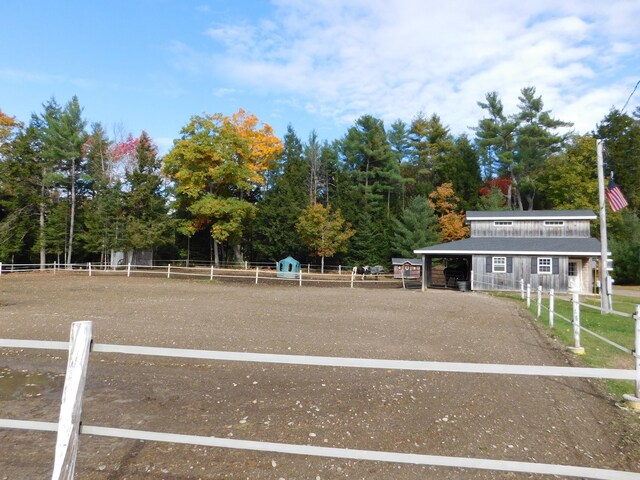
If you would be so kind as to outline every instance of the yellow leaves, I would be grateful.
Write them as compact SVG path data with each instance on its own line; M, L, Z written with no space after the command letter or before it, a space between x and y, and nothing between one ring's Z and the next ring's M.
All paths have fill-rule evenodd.
M230 117L217 114L206 116L194 116L181 132L182 137L174 142L174 148L165 158L165 173L178 183L192 183L190 187L181 187L191 192L200 189L203 193L212 188L218 192L229 189L247 191L265 182L264 176L283 148L282 142L274 136L272 128L268 125L260 122L256 116L241 109Z
M439 222L441 241L446 242L457 240L468 237L470 231L470 227L465 225L465 214L459 211L460 198L456 196L451 183L444 183L438 187L429 196L429 203L439 216Z

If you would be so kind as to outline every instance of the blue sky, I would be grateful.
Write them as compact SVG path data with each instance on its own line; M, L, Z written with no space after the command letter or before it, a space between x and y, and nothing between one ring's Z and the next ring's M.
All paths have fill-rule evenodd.
M165 153L191 115L217 112L230 115L242 107L273 127L280 137L290 122L304 141L313 128L323 140L339 139L360 115L373 114L389 124L398 118L408 122L419 113L437 113L454 134L469 133L484 113L476 104L490 91L498 91L509 113L516 109L518 93L523 86L535 86L546 105L558 119L574 122L577 132L591 131L613 105L621 109L640 77L640 2L636 0L523 0L393 1L383 0L319 1L291 0L263 1L233 0L189 1L149 0L77 1L20 0L0 2L0 110L25 122L53 95L60 104L77 94L88 122L101 122L112 137L147 130ZM638 92L626 108L629 113L640 104Z

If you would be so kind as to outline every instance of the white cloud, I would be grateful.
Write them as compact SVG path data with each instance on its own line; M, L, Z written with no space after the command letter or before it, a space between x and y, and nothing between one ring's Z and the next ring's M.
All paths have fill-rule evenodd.
M618 72L628 70L630 61L638 62L640 2L616 0L606 2L571 0L561 3L545 0L516 3L509 0L443 2L364 0L346 2L330 1L280 0L271 17L234 24L214 25L204 33L212 40L212 52L196 52L184 45L176 45L181 54L180 67L193 70L207 69L218 78L223 75L225 83L253 89L278 98L301 97L297 103L311 113L332 117L336 123L349 123L362 114L371 113L389 122L399 118L409 121L417 112L436 113L458 133L475 124L482 114L476 103L489 91L498 90L508 110L516 107L519 90L525 86L534 85L557 117L576 123L577 130L591 129L613 104L621 106L634 82Z

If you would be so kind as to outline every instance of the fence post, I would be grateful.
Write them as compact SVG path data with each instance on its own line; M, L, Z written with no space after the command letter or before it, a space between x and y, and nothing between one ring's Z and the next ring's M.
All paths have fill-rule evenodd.
M355 266L352 270L351 277L351 281L350 288L354 289L354 279L356 272L356 268Z
M338 274L340 275L342 274L341 265L339 265L338 268ZM0 265L1 267L1 263Z
M259 272L258 274L259 270L259 268L257 265L256 269L255 282L256 286L258 284Z
M127 277L130 277L131 268L131 264L130 261L127 265Z
M538 319L541 315L542 299L542 287L540 284L537 289L537 317Z
M299 276L299 285L301 288L302 284L302 269L300 269Z
M210 280L213 280L213 275L214 269L213 265L211 265L210 272Z
M92 321L87 321L72 323L69 346L69 354L60 410L52 480L72 480L74 476L75 464L79 443L80 425L83 393L86 380L87 367L92 338Z
M247 270L248 268L248 261L245 261L244 264L244 269Z
M310 273L310 264L307 264L307 273Z
M524 300L525 298L524 280L524 279L521 278L520 283L521 299Z
M171 264L168 264L167 273L167 278L170 278L171 268Z
M578 355L584 355L585 351L583 347L581 347L580 342L580 316L579 293L573 293L572 295L573 319L572 323L573 325L573 332L574 346L569 348L570 351Z
M55 275L56 271L57 263L54 259L53 266L53 272Z
M554 310L555 306L554 289L551 289L549 293L549 326L552 330L554 326Z
M634 316L635 322L635 338L634 351L633 353L635 361L635 371L636 375L635 384L635 396L627 394L622 395L629 407L636 410L640 410L640 305L637 305Z
M470 291L473 291L474 289L474 272L472 269L470 272Z
M0 262L0 277L2 274L2 262Z
M527 284L526 291L526 296L527 308L530 308L531 304L531 285L529 284Z
M89 277L93 276L92 275L92 266L91 262L88 262L88 269Z

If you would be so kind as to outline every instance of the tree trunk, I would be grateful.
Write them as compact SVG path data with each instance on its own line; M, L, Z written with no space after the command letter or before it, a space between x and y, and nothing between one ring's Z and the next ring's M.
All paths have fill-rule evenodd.
M75 199L76 195L75 180L75 159L72 159L71 172L71 209L70 213L69 234L69 242L66 262L69 267L71 264L74 232L75 216Z
M214 240L214 266L217 268L219 268L220 264L219 259L219 246L217 241L214 237L213 242Z
M242 265L244 262L243 254L241 248L240 244L237 244L233 246L233 250L236 261L238 263Z

